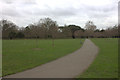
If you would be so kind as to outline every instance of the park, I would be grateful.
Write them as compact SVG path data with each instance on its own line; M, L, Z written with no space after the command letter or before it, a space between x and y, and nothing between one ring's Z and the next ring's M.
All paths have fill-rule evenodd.
M73 79L77 80L88 79L105 79L109 80L113 79L117 80L119 77L118 53L119 53L120 24L116 21L117 19L113 12L115 12L117 9L116 5L112 5L117 3L112 0L105 3L102 0L97 2L92 0L88 3L79 1L80 0L72 1L74 0L66 1L68 0L62 2L58 0L57 4L54 0L49 1L47 0L41 2L41 0L30 1L26 0L14 1L5 1L0 1L0 6L1 4L3 9L2 14L0 18L0 71L0 77L6 80L13 79L13 80L22 79L66 79L70 80Z
M51 46L52 44L50 40L39 40L39 48L41 48L42 49L34 50L35 45L32 43L35 43L35 40L13 40L11 41L7 40L3 40L3 75L14 74L12 73L20 72L24 70L32 68L51 61L61 57L69 54L78 49L83 45L81 43L80 45L80 40L83 42L84 42L84 39L79 39L74 40L70 39L62 39L58 40L55 40L55 46L54 48ZM81 76L77 76L80 77L93 78L100 77L109 78L114 77L112 78L117 78L118 72L118 43L118 39L105 39L102 38L98 39L92 39L92 40L100 49L100 51L97 56L95 60L85 73L84 72ZM10 45L5 45L8 44Z
M44 23L39 23L40 21L35 25L30 25L23 29L17 29L15 24L10 22L11 21L4 20L0 21L3 23L3 44L3 53L2 55L3 59L2 70L3 74L2 75L6 78L97 78L101 77L106 78L117 78L118 72L118 40L119 36L117 32L115 32L119 29L115 25L113 28L105 30L96 30L96 26L90 21L89 20L86 24L87 29L86 30L80 27L75 25L71 25L63 27L57 27L56 22L52 21L53 20L49 18L45 18L42 22ZM44 30L44 34L41 34L40 31L41 29ZM59 29L63 30L62 31L61 33ZM5 33L6 31L10 33ZM111 34L109 33L114 32ZM40 72L43 71L45 72Z

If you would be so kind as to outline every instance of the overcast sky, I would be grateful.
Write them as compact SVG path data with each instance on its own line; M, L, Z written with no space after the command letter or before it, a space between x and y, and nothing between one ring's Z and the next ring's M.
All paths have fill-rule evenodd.
M89 20L93 21L97 28L106 28L110 26L116 25L118 22L118 0L0 0L0 13L3 13L1 14L0 15L0 19L7 19L13 22L17 25L21 27L24 26L24 27L31 23L35 23L36 22L40 19L43 18L48 17L56 21L57 21L58 25L63 25L67 24L67 25L71 24L75 24L80 26L83 27L84 27L86 22Z

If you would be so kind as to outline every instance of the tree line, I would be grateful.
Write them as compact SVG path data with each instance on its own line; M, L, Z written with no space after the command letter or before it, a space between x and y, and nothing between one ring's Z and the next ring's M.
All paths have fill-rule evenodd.
M18 26L14 23L10 21L6 20L0 20L0 26L2 29L2 38L5 39L18 39L16 38L20 39L24 38L29 39L36 38L47 39L51 38L49 39L62 38L118 38L120 37L118 31L118 26L116 25L112 27L105 29L99 30L101 29L97 29L96 25L91 21L86 22L85 27L83 28L79 27L81 26L73 25L69 25L59 26L56 21L53 20L49 18L42 18L44 19L40 19L38 22L31 24L27 25L29 26L24 27L20 27Z

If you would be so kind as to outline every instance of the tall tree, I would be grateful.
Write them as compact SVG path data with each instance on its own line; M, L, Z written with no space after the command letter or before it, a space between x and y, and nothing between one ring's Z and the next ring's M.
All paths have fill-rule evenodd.
M39 37L40 28L41 27L39 27L35 24L31 24L29 25L31 36L34 38L36 38L36 48L38 48L38 39L40 36Z
M5 38L11 38L11 40L14 36L13 33L16 33L18 29L18 25L17 27L13 22L6 20L2 20L1 19L0 24L2 28L2 37Z
M85 35L87 37L93 37L94 33L94 32L96 29L96 27L92 21L88 21L87 23L86 21L85 28L86 28Z
M74 25L68 25L69 29L70 28L72 35L73 40L75 37L74 33L76 33L74 32L81 29L81 27Z
M85 28L88 30L92 30L93 32L96 28L96 27L92 21L88 21L85 25Z
M50 37L51 35L52 39L52 45L54 48L54 39L56 36L58 29L58 27L57 22L52 20L53 19L47 18L43 18L45 19L40 19L39 23L41 23L43 27L46 27L47 28L48 36Z
M63 30L62 28L62 33L63 33L65 38L71 38L72 37L72 33L70 29L67 25L64 25Z
M31 30L29 26L27 26L27 28L26 26L24 30L25 38L32 38L31 34Z

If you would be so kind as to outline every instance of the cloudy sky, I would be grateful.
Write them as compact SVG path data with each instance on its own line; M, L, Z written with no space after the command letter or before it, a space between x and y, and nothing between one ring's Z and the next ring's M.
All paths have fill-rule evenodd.
M7 19L13 22L17 25L21 27L23 26L24 27L31 23L34 23L38 21L39 19L47 17L51 18L56 21L59 25L63 25L67 24L67 25L71 24L75 24L80 26L83 27L84 27L86 22L89 20L93 21L97 28L106 28L110 26L116 25L118 22L118 1L120 0L0 0L0 13L3 13L1 14L0 15L0 19Z

